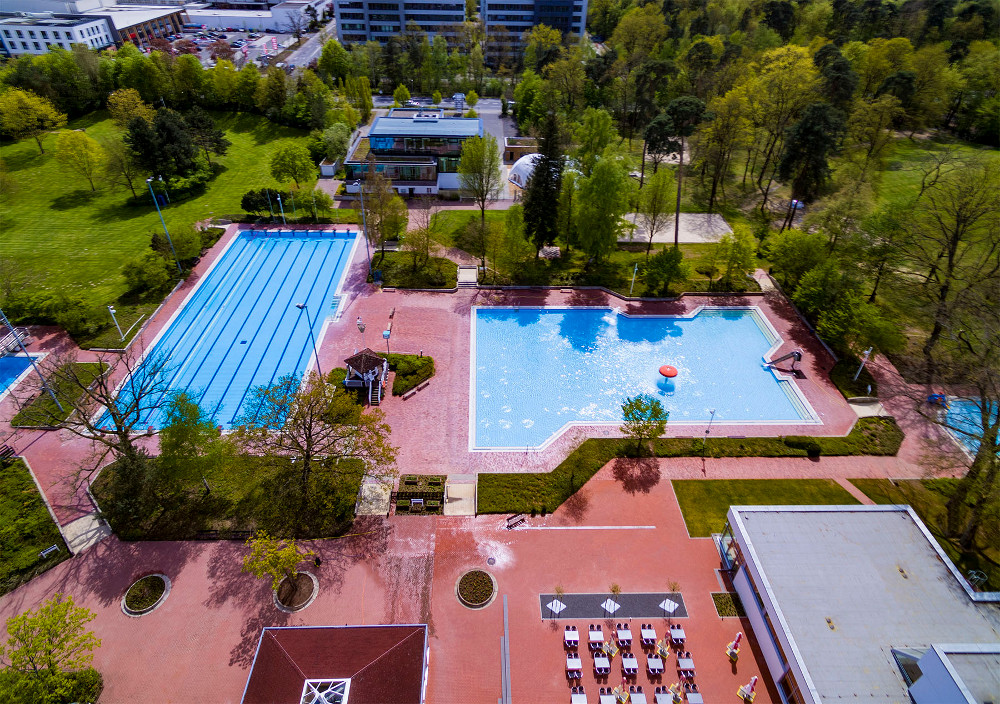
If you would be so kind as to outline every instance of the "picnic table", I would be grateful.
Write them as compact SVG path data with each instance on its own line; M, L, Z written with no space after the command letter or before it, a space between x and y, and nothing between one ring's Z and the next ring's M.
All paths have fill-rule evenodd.
M587 699L586 694L581 692L571 694L571 704L587 704Z
M567 654L566 661L566 670L570 673L582 671L582 661L579 655L576 652Z
M622 666L624 671L629 674L636 674L638 671L638 662L636 656L629 652L623 653Z
M663 674L664 670L664 665L663 661L658 655L654 654L649 656L647 659L647 669L650 674L655 675Z
M619 643L623 645L631 645L632 639L632 633L630 629L627 625L621 624L616 631L616 637Z
M684 657L684 658L679 657L677 661L677 670L685 674L685 676L692 677L695 675L695 668L693 658Z
M591 649L596 649L604 645L604 636L603 631L599 626L596 628L590 628L588 635L588 639Z
M616 698L614 694L599 694L599 704L617 704Z
M647 700L645 692L635 692L630 694L631 700L631 704L647 704Z
M678 644L683 644L687 638L683 627L676 625L671 625L670 630L670 636L673 643Z
M594 669L596 674L610 674L610 660L606 654L600 654L595 656L594 661Z
M564 641L567 646L577 646L579 643L579 632L575 630L571 630L570 627L567 627L564 633Z
M650 627L644 627L640 629L640 632L642 643L647 645L651 645L655 643L657 639L656 631L652 626L652 624L646 624Z

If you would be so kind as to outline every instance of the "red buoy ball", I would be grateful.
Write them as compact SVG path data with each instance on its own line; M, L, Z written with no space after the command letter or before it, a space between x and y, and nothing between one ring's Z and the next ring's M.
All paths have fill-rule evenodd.
M676 377L679 374L676 368L670 365L664 365L659 368L660 374L665 377L670 378Z

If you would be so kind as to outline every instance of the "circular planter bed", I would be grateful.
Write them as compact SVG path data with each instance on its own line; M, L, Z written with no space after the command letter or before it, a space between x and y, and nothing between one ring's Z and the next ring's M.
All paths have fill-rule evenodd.
M150 613L161 605L168 595L171 588L171 581L165 574L155 573L143 577L134 582L126 592L122 599L121 608L126 615L137 617Z
M318 593L318 580L311 572L301 571L296 574L294 583L286 577L280 583L278 589L273 592L274 602L278 609L287 613L297 612L309 606L315 599Z
M496 595L497 585L492 575L485 571L476 569L462 575L456 586L456 593L460 602L468 608L479 609L486 607L492 602Z

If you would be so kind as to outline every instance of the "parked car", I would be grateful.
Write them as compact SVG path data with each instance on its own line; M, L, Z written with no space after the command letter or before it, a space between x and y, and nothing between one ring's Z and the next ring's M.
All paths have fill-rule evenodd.
M246 41L241 39L238 39L230 43L233 48L239 48L243 47L246 43Z
M256 39L261 37L262 35L261 34L256 32L252 32L247 36L251 39Z
M408 107L420 107L420 103L416 100L412 99L405 101L405 106Z

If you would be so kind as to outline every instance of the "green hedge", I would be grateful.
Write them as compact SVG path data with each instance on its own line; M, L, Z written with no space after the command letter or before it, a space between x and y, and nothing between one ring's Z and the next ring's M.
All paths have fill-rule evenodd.
M392 390L393 395L398 396L406 393L433 376L435 372L433 359L429 356L421 356L410 354L398 354L394 353L388 355L390 370L395 372Z
M552 511L573 494L602 467L616 457L628 456L634 449L634 443L617 439L588 439L549 473L480 474L478 478L478 513L518 513ZM657 457L688 457L692 456L725 457L803 457L824 454L830 456L861 455L896 455L904 436L893 418L874 417L860 419L847 437L710 438L706 449L701 438L664 438L653 443Z

